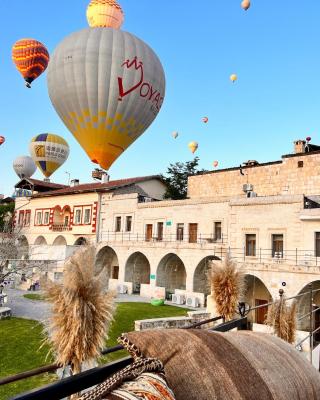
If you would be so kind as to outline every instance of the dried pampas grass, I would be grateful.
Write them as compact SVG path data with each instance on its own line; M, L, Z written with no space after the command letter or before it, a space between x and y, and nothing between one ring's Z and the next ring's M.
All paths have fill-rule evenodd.
M237 268L235 264L231 259L229 255L227 255L223 263L216 263L212 262L211 265L210 281L212 294L214 300L216 304L216 308L219 315L223 316L225 320L231 320L234 316L239 299L243 292L244 284L244 275L242 271Z
M275 334L279 337L291 344L295 342L296 326L297 323L296 318L296 312L297 302L292 302L291 306L286 304L285 300L282 296L280 299L275 302L269 307L268 312L265 323L273 328Z
M44 297L52 304L52 313L47 328L48 340L52 347L56 357L56 362L62 366L70 365L73 374L81 372L81 363L96 360L105 344L106 336L113 317L114 304L113 300L114 294L106 292L104 283L100 275L95 275L95 248L91 246L86 246L74 254L65 264L63 282L59 284L46 281Z

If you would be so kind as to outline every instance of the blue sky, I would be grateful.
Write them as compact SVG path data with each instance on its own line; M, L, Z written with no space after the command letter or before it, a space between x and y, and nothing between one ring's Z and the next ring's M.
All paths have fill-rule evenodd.
M281 154L291 153L293 140L311 135L313 143L320 143L320 23L320 0L283 0L279 1L251 0L252 6L246 13L240 7L240 0L203 0L199 2L188 0L120 0L125 13L125 22L122 29L132 33L148 43L158 55L164 67L167 83L165 100L160 114L149 128L115 163L109 171L113 179L165 172L168 163L193 159L187 145L192 140L198 141L201 168L211 169L212 160L218 160L222 168L238 165L248 159L256 159L260 162L279 159ZM0 148L0 193L11 194L18 179L12 169L12 160L19 155L28 154L28 145L31 138L38 133L49 132L61 135L69 142L71 149L69 159L52 177L52 181L67 183L66 171L71 172L71 178L79 178L82 183L91 181L91 171L95 167L56 114L48 97L45 73L36 81L31 90L26 89L22 79L11 60L11 48L16 39L31 37L45 43L51 53L64 37L87 26L85 12L89 0L0 0L0 11L2 18L0 30L0 111L0 135L4 135L8 141ZM230 73L237 73L239 80L234 84L229 82ZM173 130L179 131L180 137L176 141L170 136ZM202 116L209 116L209 124L202 124ZM38 171L33 177L43 179Z

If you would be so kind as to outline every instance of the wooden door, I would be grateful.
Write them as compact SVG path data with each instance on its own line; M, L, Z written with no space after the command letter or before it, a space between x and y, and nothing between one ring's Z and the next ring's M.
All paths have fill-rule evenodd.
M199 226L195 223L190 223L189 226L189 243L196 243L197 241L197 226Z
M320 325L320 310L318 310L314 312L315 323L314 324L314 330L316 330ZM314 340L317 344L318 343L320 342L320 328L314 335ZM318 305L313 308L317 308L319 307Z
M267 305L266 307L261 307L255 310L256 312L255 318L255 322L260 324L264 324L267 315L268 309ZM257 299L255 301L255 305L258 306L260 306L264 304L267 304L268 302L267 300Z
M152 238L153 225L151 224L147 224L146 227L146 241L150 241Z

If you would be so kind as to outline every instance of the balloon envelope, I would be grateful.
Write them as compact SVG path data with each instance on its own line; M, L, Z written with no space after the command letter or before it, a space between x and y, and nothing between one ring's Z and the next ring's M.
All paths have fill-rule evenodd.
M36 166L33 160L30 156L18 156L13 162L13 168L19 178L23 179L24 178L29 178L34 174L36 170Z
M92 0L88 6L87 11L87 17L88 23L90 27L109 27L119 29L124 21L124 14L120 5L114 0Z
M36 136L31 140L29 147L30 153L34 162L41 171L45 177L49 178L66 160L69 154L69 147L66 141L61 137L57 135L48 133L44 133Z
M250 0L243 0L241 4L241 6L244 10L248 10L249 9L251 4L250 5Z
M208 117L203 117L202 120L205 124L206 123L208 122Z
M46 69L48 65L49 61L49 54L45 46L40 42L36 40L32 39L21 39L15 43L12 49L12 58L18 70L21 74L26 82L26 87L31 87L31 83L43 73Z
M165 89L165 78L162 66L158 58L149 46L131 34L122 31L109 28L90 28L72 34L62 41L53 54L48 70L48 88L50 97L54 107L65 124L86 152L92 161L100 165L104 169L108 169L113 163L149 126L157 116L163 102Z
M5 141L5 137L4 136L0 136L0 145L2 145Z
M230 77L230 79L233 83L234 82L237 80L237 75L236 74L232 74Z
M172 132L172 136L175 140L177 138L179 134L177 133L179 132L176 131Z
M219 164L218 161L214 161L213 164L214 167L216 168L218 165Z
M189 148L194 155L195 152L198 148L198 143L196 142L190 142L188 145Z

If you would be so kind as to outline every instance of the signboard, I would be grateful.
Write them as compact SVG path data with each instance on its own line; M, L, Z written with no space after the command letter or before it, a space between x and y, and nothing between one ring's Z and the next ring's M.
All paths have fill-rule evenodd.
M151 280L155 280L156 279L156 275L155 274L151 274L150 277Z
M166 226L171 226L172 225L172 221L166 221Z

